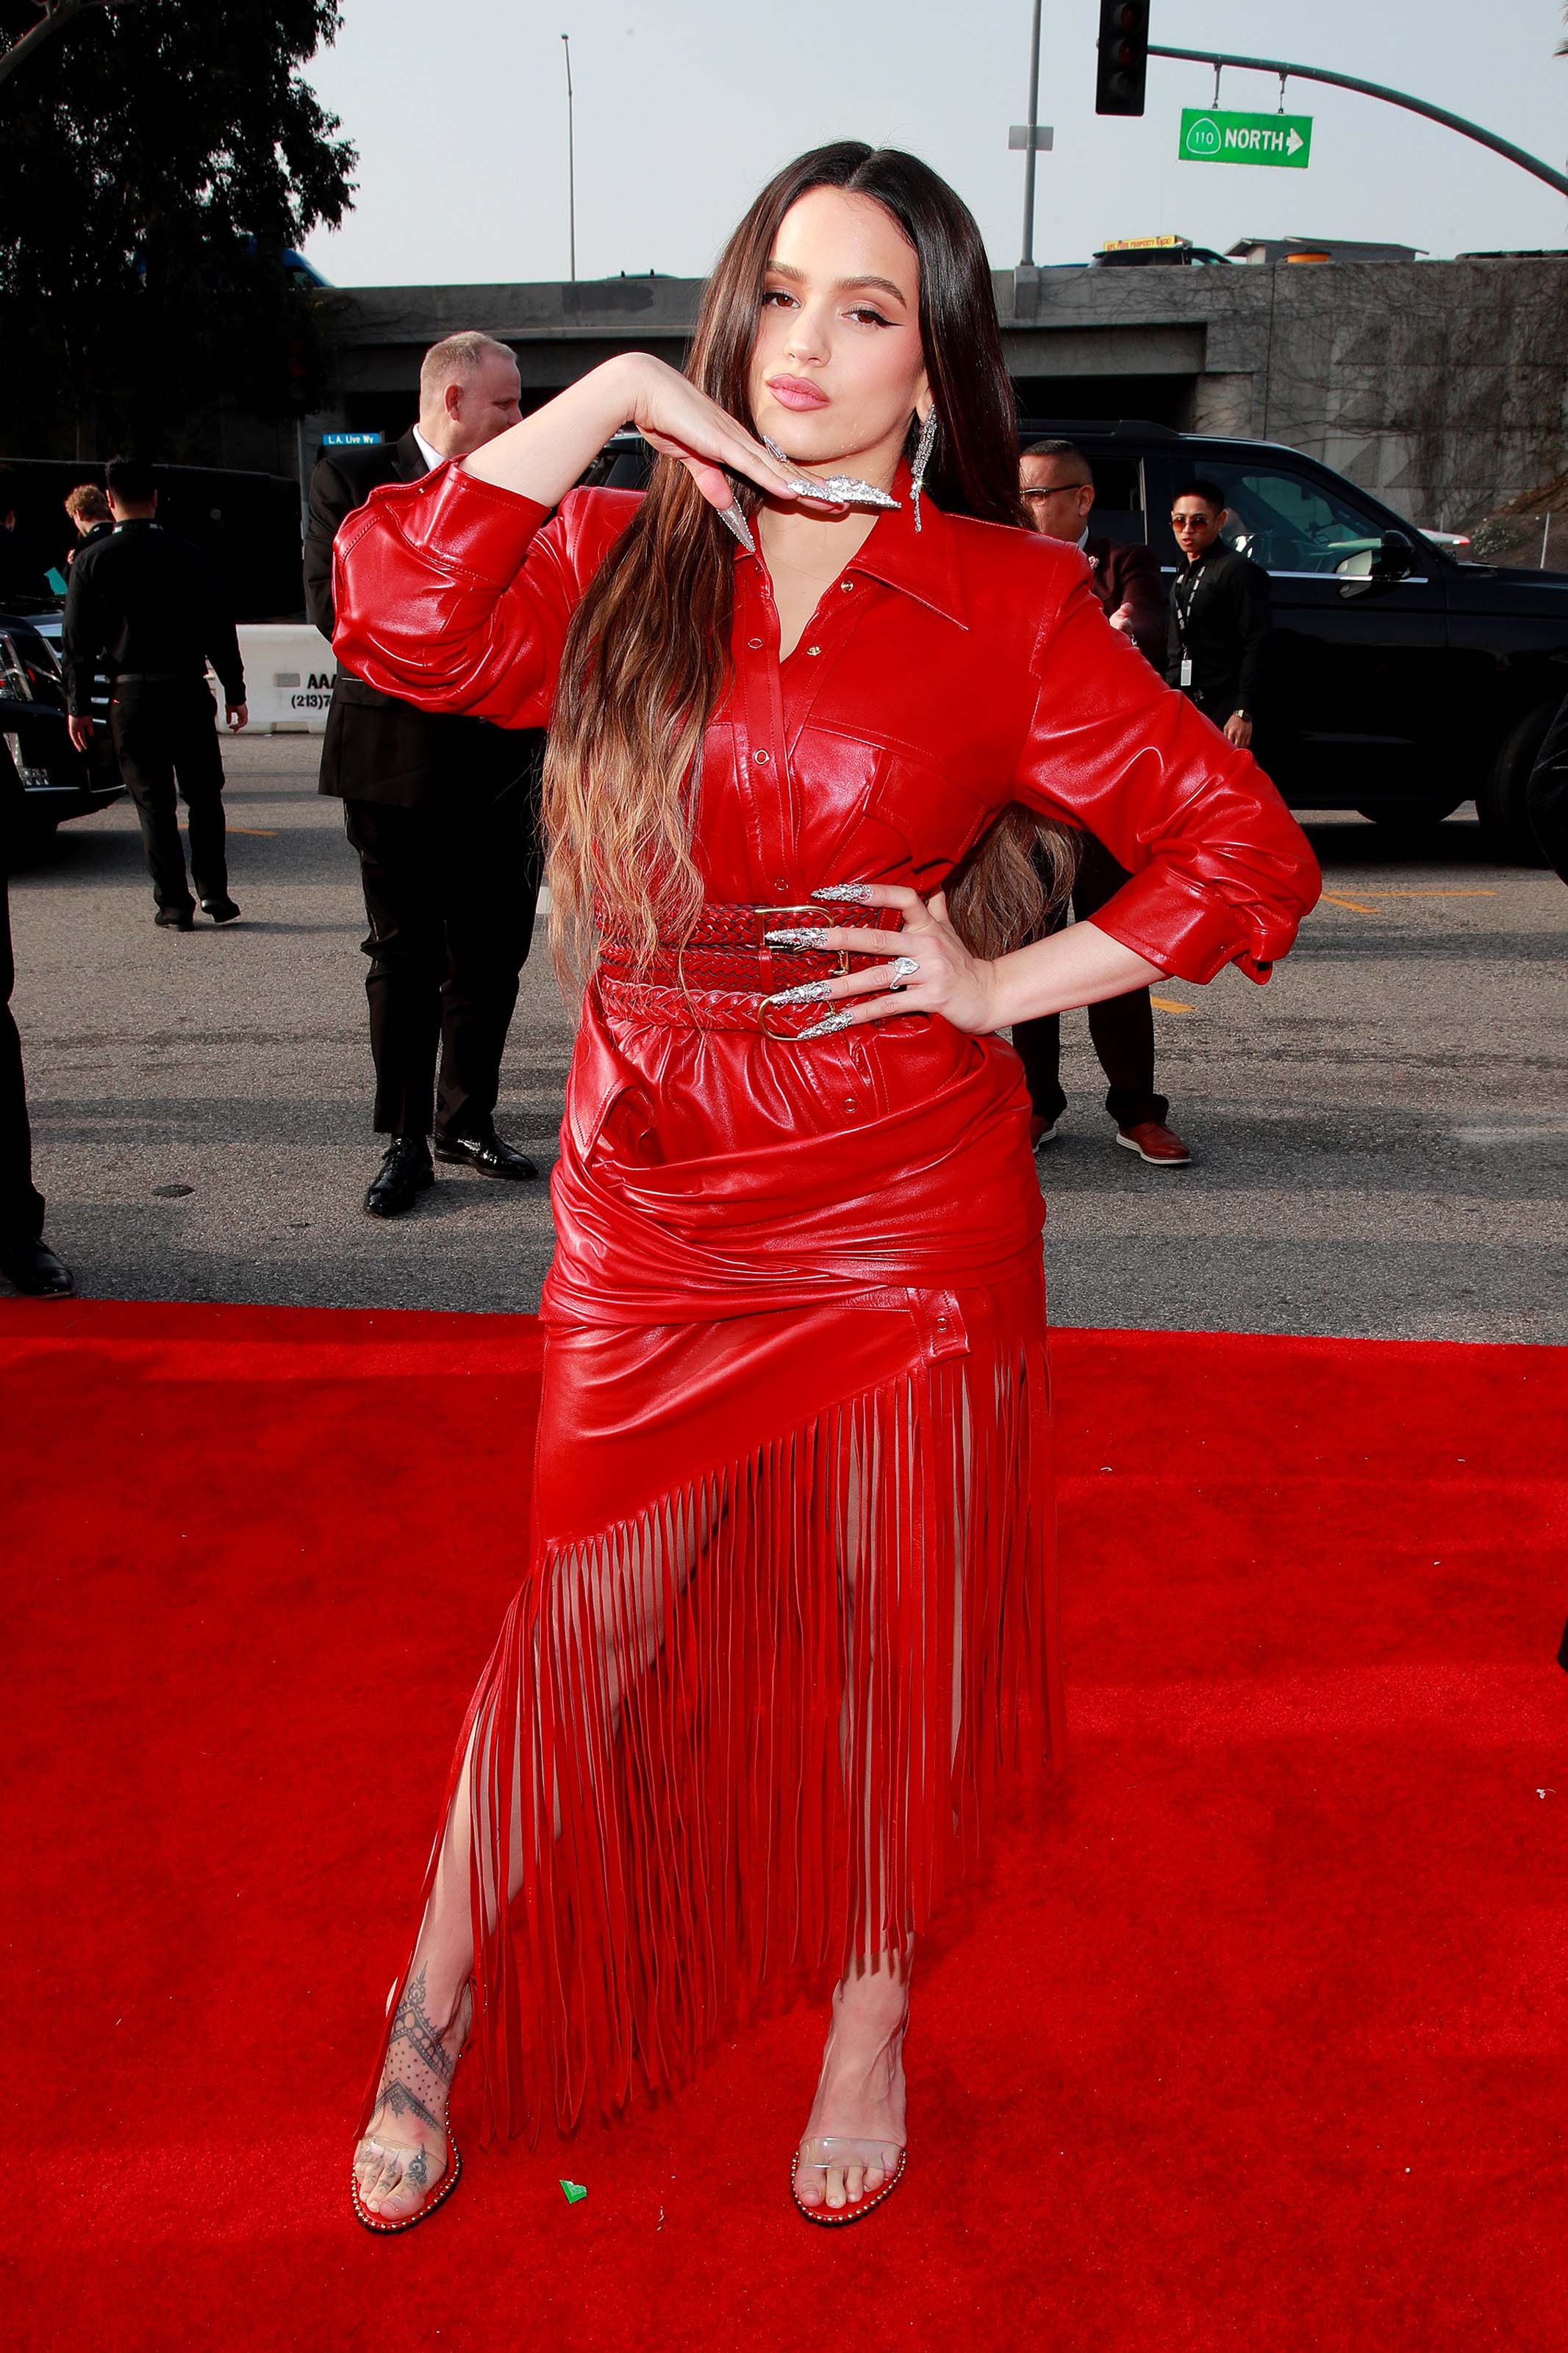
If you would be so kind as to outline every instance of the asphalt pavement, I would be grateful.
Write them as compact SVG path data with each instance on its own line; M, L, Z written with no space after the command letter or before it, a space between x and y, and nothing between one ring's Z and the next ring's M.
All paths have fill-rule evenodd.
M1490 863L1468 806L1414 850L1351 816L1310 824L1328 887L1295 952L1261 989L1230 970L1205 989L1173 981L1156 993L1160 1081L1195 1158L1184 1171L1156 1171L1115 1146L1082 1015L1065 1017L1064 1077L1071 1107L1039 1166L1050 1211L1045 1256L1054 1319L1075 1324L1568 1343L1568 892L1553 875ZM184 934L157 930L133 813L125 803L71 826L11 876L16 996L49 1240L75 1269L82 1293L101 1297L532 1311L552 1245L548 1193L447 1168L411 1216L389 1224L364 1218L360 1198L375 1167L357 870L337 804L316 795L317 740L256 736L226 744L232 883L244 920ZM545 1167L552 1157L572 1031L541 945L528 968L509 1048L498 1124Z

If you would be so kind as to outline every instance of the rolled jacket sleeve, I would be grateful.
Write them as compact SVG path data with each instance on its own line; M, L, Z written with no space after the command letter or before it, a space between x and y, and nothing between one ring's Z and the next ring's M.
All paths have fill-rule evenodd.
M1253 979L1265 980L1318 898L1321 878L1305 837L1251 755L1237 749L1109 628L1087 577L1074 580L1038 632L1032 665L1038 687L1016 780L1016 797L1030 808L1094 834L1130 873L1130 881L1092 918L1098 927L1169 973L1196 984L1208 981L1232 961Z
M427 711L468 713L513 729L545 725L567 630L583 585L574 546L584 493L570 493L554 518L537 501L473 479L450 464L414 482L379 486L337 533L332 564L333 645L342 666L375 688Z

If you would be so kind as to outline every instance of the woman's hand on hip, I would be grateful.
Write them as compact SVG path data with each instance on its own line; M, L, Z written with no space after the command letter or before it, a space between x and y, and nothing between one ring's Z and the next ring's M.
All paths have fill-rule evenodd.
M926 901L910 888L893 885L845 885L815 892L816 899L895 910L902 918L901 929L892 936L885 930L850 923L822 929L782 929L767 934L770 943L883 956L885 960L865 970L776 992L768 1001L774 1004L821 1004L823 1018L796 1036L816 1037L917 1013L939 1016L966 1034L987 1034L1001 1026L994 965L971 954L951 923L942 892Z

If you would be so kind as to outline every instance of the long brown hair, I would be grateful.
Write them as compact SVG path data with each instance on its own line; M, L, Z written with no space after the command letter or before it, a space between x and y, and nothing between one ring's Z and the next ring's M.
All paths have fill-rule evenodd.
M706 727L729 682L733 562L728 532L679 460L660 455L638 512L586 589L566 638L543 777L553 943L563 980L579 982L592 964L596 923L627 941L637 956L689 933L703 900L691 850L692 807ZM973 216L942 178L911 154L847 141L811 151L784 168L762 191L726 245L706 288L686 373L701 391L754 432L749 396L750 364L773 239L787 211L808 191L827 185L874 198L899 225L919 258L921 346L940 425L927 478L935 503L948 512L1022 527L1014 401L1004 362L987 259ZM991 955L1040 931L1071 876L1071 836L1013 808L985 835L949 889L952 919L974 953ZM742 485L742 504L753 510L759 495Z

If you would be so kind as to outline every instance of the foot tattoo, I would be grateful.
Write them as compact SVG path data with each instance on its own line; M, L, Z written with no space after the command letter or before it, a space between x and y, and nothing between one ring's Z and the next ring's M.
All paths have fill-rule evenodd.
M471 1994L466 1986L455 2012L444 2028L437 2025L426 2006L426 1976L422 1966L405 1985L393 2022L378 2101L367 2131L355 2150L354 2171L361 2199L374 2215L393 2222L412 2212L441 2178L447 2167L447 2118L451 2083L471 2020Z

